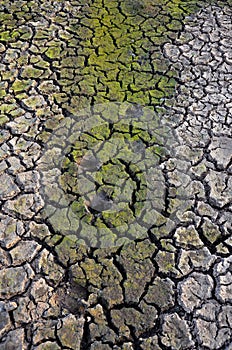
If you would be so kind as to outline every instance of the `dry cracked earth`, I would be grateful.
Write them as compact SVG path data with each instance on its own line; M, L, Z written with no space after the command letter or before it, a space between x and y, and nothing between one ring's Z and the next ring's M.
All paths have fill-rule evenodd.
M0 280L0 350L57 350L61 349L86 350L180 350L232 350L232 261L231 210L232 196L231 127L232 105L232 1L126 0L12 1L0 0L0 9Z

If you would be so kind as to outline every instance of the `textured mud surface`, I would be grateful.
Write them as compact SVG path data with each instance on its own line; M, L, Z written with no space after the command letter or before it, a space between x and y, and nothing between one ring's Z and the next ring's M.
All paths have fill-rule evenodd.
M80 1L2 1L0 5L0 213L0 350L22 349L125 350L232 349L232 215L231 211L232 193L231 131L232 99L232 6L230 1L205 3L194 1ZM97 124L82 128L79 123L89 107ZM108 106L122 107L113 123ZM152 176L147 177L147 171L154 168Z

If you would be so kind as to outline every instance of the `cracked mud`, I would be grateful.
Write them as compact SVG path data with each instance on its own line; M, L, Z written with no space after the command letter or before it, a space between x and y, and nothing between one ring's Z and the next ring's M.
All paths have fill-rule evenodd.
M57 350L62 349L85 350L170 350L225 350L232 350L232 207L231 115L232 109L232 5L231 1L158 1L154 0L96 1L5 1L0 1L0 264L0 350Z

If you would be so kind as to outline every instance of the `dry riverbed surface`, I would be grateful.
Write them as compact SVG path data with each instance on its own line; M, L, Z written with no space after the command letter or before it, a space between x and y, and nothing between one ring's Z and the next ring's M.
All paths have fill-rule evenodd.
M90 0L48 1L0 0L0 350L181 350L232 350L232 207L232 140L231 136L232 104L232 1L132 0Z

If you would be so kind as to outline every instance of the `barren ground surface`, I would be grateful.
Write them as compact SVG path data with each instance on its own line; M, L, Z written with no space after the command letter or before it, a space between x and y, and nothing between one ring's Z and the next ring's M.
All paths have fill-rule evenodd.
M137 350L232 350L232 207L232 145L231 130L232 108L232 1L209 1L123 0L16 1L0 0L0 276L0 350L106 350L110 349Z

